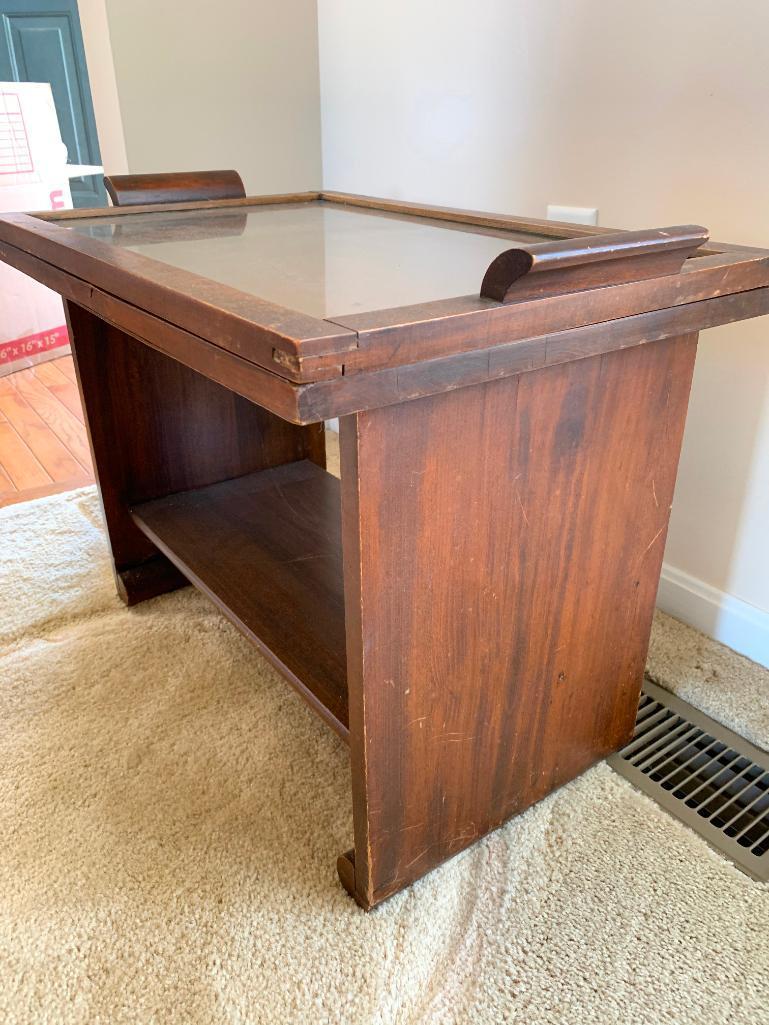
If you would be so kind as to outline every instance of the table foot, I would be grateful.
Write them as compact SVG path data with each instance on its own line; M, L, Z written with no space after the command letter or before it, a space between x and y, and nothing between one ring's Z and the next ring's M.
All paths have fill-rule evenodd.
M349 850L337 858L337 870L341 883L350 896L365 910L370 910L370 906L357 894L355 886L355 855L354 850Z
M159 555L139 565L123 571L116 571L116 584L119 597L128 607L188 585L189 581L183 575L165 556Z

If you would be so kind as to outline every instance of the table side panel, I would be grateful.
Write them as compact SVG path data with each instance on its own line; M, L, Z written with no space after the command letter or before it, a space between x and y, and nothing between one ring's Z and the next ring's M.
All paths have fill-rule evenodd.
M163 582L149 563L168 568L155 548L137 528L127 510L134 504L306 458L325 465L323 425L296 427L119 330L70 301L65 306L96 475L105 514L119 590L128 604L148 597ZM174 574L165 574L172 583Z
M661 563L696 346L696 335L688 335L345 418L342 422L343 515L348 619L348 672L355 825L354 864L343 860L341 877L354 880L355 899L369 908L622 745L633 729Z

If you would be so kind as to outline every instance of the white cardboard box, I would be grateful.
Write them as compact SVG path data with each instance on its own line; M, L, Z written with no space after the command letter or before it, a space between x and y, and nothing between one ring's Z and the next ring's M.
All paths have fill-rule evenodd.
M86 171L97 172L100 168L83 168L67 165L67 151L62 141L50 85L31 83L0 83L0 212L68 209L72 207L69 179ZM66 353L69 345L62 303L58 295L15 269L0 263L0 376Z

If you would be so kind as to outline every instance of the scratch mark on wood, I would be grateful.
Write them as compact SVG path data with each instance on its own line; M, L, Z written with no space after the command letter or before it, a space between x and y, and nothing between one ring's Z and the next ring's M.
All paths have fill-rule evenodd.
M645 555L649 551L656 541L664 531L666 525L663 525L657 532L646 547L641 556L642 560Z

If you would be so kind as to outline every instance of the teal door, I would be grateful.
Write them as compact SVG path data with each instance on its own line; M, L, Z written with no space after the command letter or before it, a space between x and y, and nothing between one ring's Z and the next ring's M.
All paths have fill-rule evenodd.
M47 82L51 85L63 142L67 148L69 162L75 164L97 164L101 162L79 18L76 0L0 0L0 81L33 82ZM74 207L106 206L106 195L100 175L70 179Z

